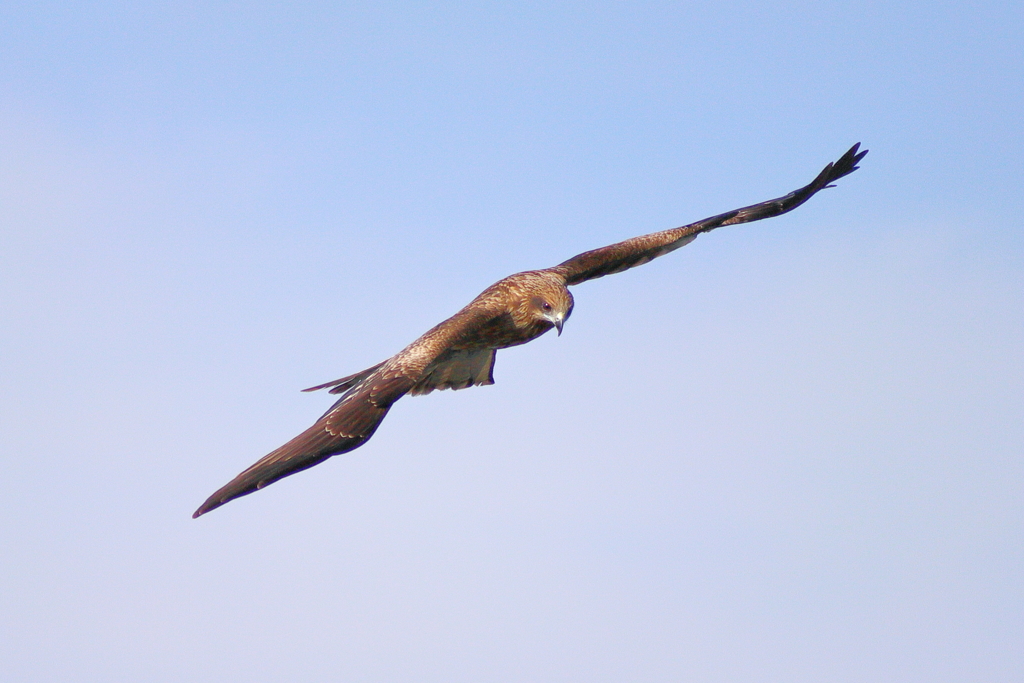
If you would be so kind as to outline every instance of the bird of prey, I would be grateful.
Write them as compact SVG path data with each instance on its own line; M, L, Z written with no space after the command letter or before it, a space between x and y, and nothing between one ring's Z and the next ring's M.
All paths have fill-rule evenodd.
M306 390L329 389L331 394L342 394L335 404L308 429L255 463L209 497L192 516L196 518L238 497L250 494L282 478L318 464L333 456L354 450L369 440L393 404L406 394L421 395L440 389L462 389L473 386L493 384L493 367L497 350L529 342L554 328L560 334L573 309L573 297L567 287L641 265L690 243L700 234L719 227L765 219L791 211L836 180L855 171L867 151L859 151L859 142L834 163L828 164L810 184L779 198L720 214L688 225L637 237L575 256L557 266L514 274L491 285L459 312L431 329L396 355L363 371Z

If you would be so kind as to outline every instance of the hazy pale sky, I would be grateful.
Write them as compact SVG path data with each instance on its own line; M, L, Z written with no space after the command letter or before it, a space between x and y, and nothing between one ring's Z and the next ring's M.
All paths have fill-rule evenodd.
M1024 7L1018 2L392 3L384 7L338 3L5 2L0 5L0 530L0 657L6 681L863 681L1024 681ZM192 521L192 510L235 474L312 423L332 399L297 391L384 360L505 274L553 265L579 252L777 196L801 186L858 140L871 150L860 170L788 216L719 230L645 267L575 287L576 308L562 335L498 353L494 386L401 400L365 447Z

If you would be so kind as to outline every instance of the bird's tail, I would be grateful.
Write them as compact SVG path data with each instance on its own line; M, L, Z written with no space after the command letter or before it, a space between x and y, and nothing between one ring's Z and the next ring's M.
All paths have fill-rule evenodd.
M335 380L319 385L301 390L305 392L309 392L331 387L330 394L338 394L354 387L365 379L385 363L381 362L363 371Z

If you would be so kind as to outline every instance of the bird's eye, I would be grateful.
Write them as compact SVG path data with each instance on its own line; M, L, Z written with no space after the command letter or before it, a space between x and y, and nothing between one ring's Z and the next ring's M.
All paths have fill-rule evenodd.
M545 311L550 311L552 310L552 306L551 304L547 302L543 302L542 305L542 309Z

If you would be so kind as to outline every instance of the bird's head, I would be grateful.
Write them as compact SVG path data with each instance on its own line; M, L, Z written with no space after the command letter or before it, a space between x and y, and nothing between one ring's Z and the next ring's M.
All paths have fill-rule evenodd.
M529 298L528 311L533 321L541 324L549 323L561 334L563 324L570 317L574 304L573 297L565 285L559 282L552 282L542 281L531 293Z
M554 327L560 335L563 324L569 317L573 308L573 298L560 275L547 271L526 271L506 278L493 286L501 295L516 327L527 335L526 340L534 338Z
M563 324L571 314L573 303L571 295L566 289L566 297L552 301L553 297L548 297L537 295L531 297L531 313L536 321L549 323L555 327L560 336Z

